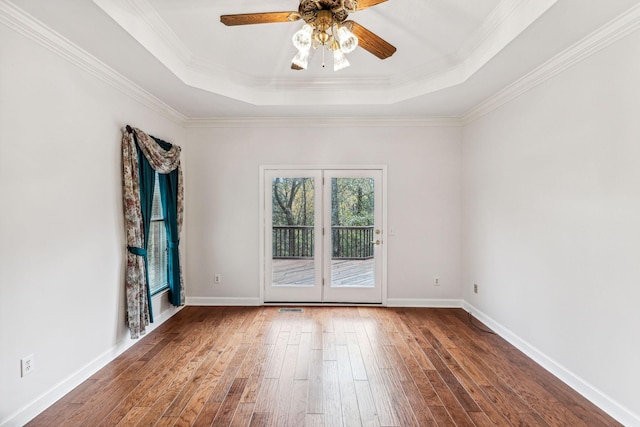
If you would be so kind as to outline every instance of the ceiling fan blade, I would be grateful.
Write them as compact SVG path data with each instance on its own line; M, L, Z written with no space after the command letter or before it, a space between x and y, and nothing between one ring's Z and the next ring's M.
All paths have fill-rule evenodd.
M389 0L357 0L358 7L357 10L360 10L368 8L387 1Z
M291 69L294 70L302 70L304 69L296 64L292 63L291 65Z
M396 52L396 48L375 34L364 27L353 21L346 21L351 27L351 31L358 39L358 45L371 53L381 59L385 59L391 56Z
M219 20L224 24L228 26L244 25L270 23L298 21L301 17L298 12L269 12L265 13L236 14L228 15L222 15Z

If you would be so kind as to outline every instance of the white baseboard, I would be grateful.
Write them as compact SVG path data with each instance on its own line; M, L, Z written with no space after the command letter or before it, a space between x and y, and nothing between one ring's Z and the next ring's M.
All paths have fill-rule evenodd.
M452 299L387 299L386 307L463 308L533 360L625 426L640 425L640 416L632 412L552 359L532 345L464 300ZM11 427L24 425L62 397L139 341L131 339L127 336L120 342L96 358L14 414L0 421L0 427ZM263 304L259 298L234 298L188 297L186 301L187 305L200 306L258 306ZM179 311L181 307L166 311L156 318L155 322L146 329L148 334Z
M60 382L15 413L0 421L0 427L14 427L23 426L61 398L78 386L125 351L141 340L132 340L127 334L121 341L88 363L68 377ZM183 308L181 307L173 307L154 317L154 323L150 324L146 329L147 335Z
M502 325L480 311L465 301L463 305L464 309L490 328L496 333L566 384L604 411L619 422L626 426L640 426L640 416L635 414L625 407L615 401L607 395L572 372Z
M437 308L462 308L464 300L454 299L398 299L388 298L385 306L392 307L414 307Z
M454 299L387 299L385 306L392 307L419 307L442 308L462 308L464 300ZM187 297L186 302L188 306L259 306L264 304L259 298L240 298L218 297ZM327 305L320 303L277 303L277 305L305 305L312 306L316 305L320 306ZM340 304L329 304L332 305L342 305ZM353 305L351 304L342 304L345 305Z
M186 297L186 305L191 306L258 306L262 305L260 298L245 298L223 297Z

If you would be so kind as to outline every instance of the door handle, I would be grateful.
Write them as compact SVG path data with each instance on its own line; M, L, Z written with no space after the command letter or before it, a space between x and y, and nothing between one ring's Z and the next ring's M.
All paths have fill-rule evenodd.
M376 245L380 245L381 243L381 241L379 240L374 240L376 241L372 241L369 243Z

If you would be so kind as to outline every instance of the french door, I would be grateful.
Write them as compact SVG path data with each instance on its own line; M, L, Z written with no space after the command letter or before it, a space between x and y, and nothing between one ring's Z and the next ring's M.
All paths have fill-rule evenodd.
M382 235L382 169L296 170L264 169L264 218L265 222L264 275L264 302L382 303L383 242Z

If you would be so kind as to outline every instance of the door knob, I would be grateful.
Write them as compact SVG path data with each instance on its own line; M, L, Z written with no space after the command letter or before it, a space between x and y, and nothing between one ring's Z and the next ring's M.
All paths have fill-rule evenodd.
M374 240L376 241L372 241L369 243L376 245L380 245L381 243L381 241L379 240Z

